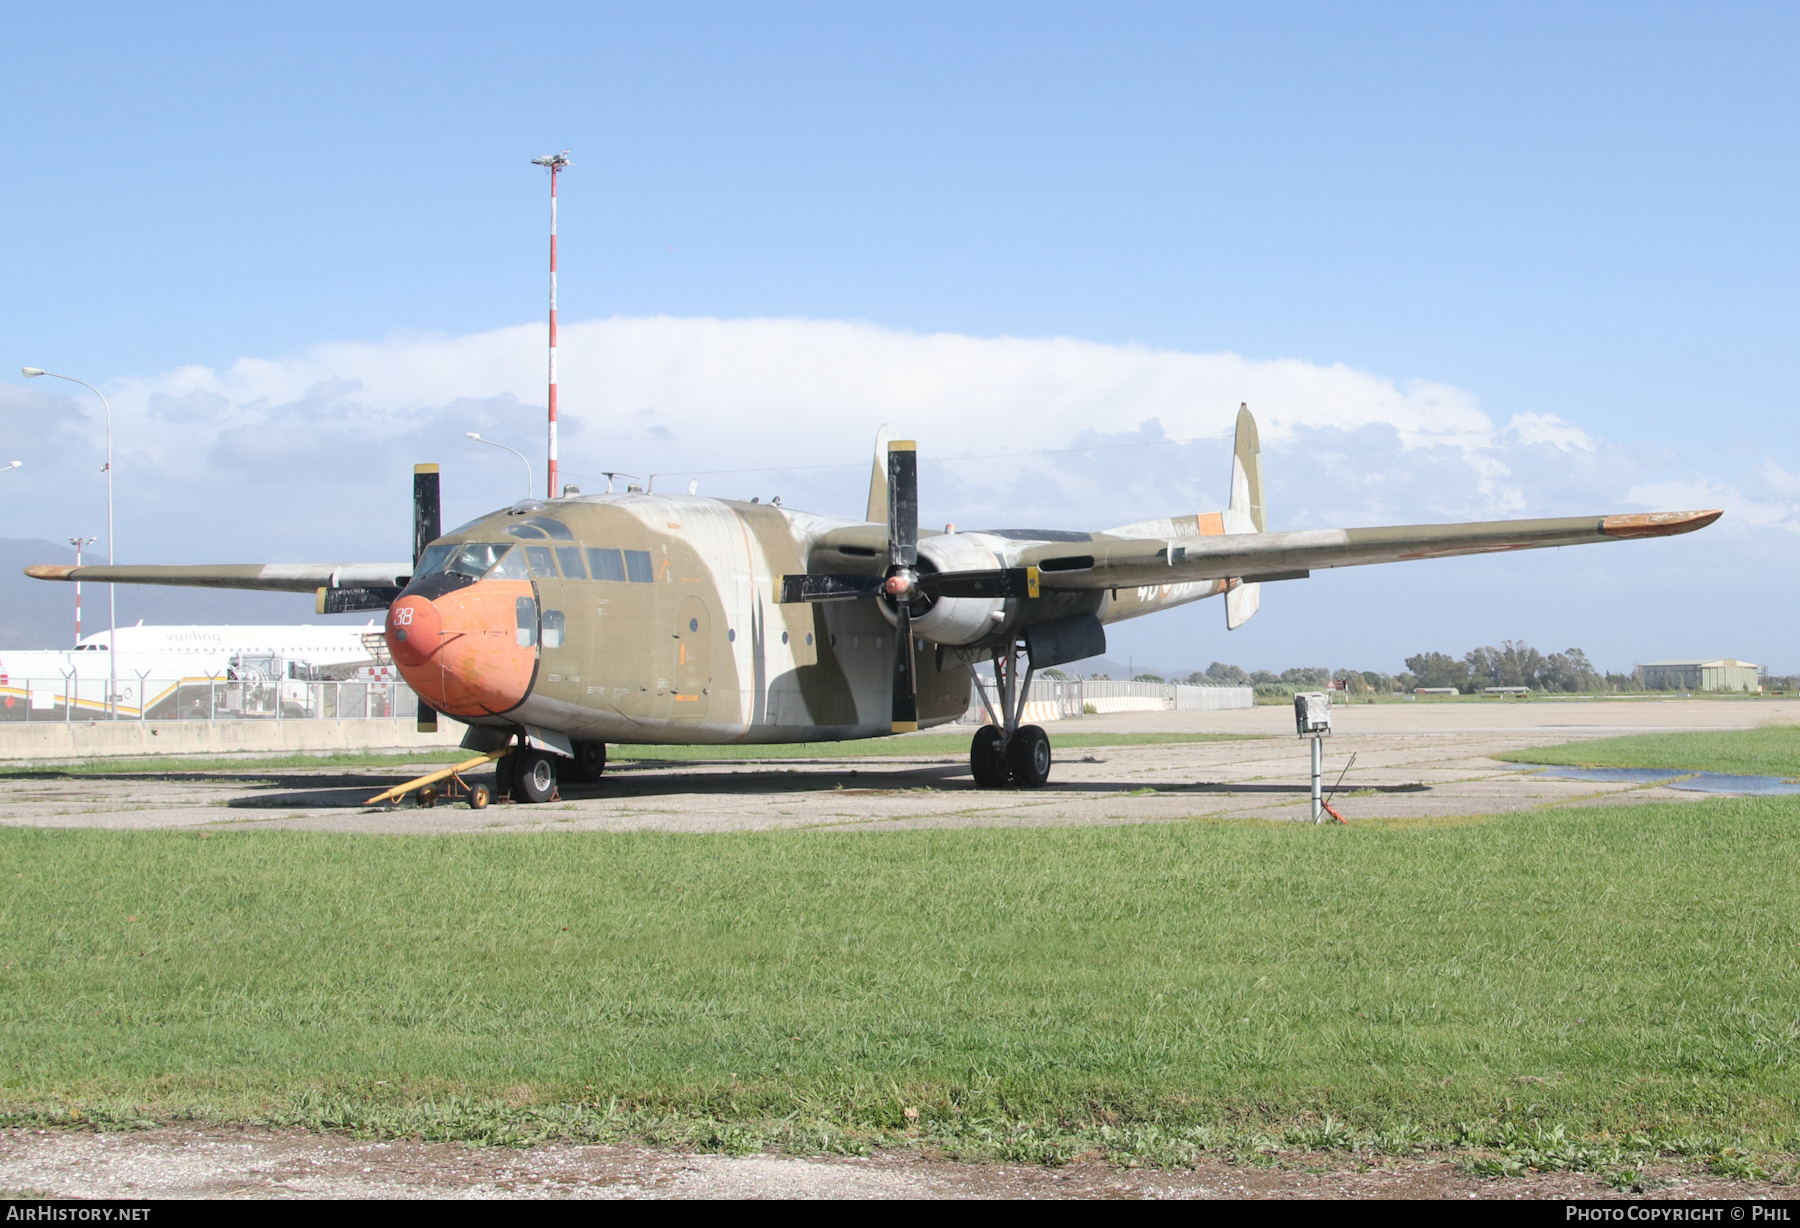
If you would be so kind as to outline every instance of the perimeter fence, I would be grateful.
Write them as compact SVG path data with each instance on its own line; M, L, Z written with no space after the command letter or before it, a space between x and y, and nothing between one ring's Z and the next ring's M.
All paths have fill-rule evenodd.
M1255 707L1253 688L1125 681L1034 678L1032 682L1023 719L1032 722L1078 719L1083 716L1126 712L1235 710ZM970 704L962 720L969 724L989 723L990 718L979 691L986 685L989 703L998 706L991 681L978 682L971 686Z
M365 718L415 719L418 709L416 694L401 680L350 681L256 680L207 675L163 679L127 672L108 693L113 680L103 673L94 678L73 670L57 679L15 678L0 674L0 722L148 721L153 720L267 721Z

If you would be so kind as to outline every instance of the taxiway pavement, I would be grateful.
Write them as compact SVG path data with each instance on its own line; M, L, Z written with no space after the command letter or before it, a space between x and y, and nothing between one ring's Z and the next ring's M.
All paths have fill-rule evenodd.
M1266 707L1232 712L1123 714L1048 725L1057 758L1049 787L1031 791L976 790L963 753L779 759L617 760L599 785L566 787L563 800L542 805L497 804L481 811L446 802L432 808L374 809L363 799L419 773L389 768L184 770L177 761L159 773L70 774L57 765L8 779L0 789L0 825L47 827L286 829L345 832L730 831L788 828L849 832L968 826L1125 824L1209 819L1304 820L1308 817L1307 748L1293 733L1291 708ZM1392 703L1339 706L1326 751L1327 782L1356 753L1335 805L1349 819L1426 819L1497 813L1537 807L1697 800L1700 795L1664 787L1556 779L1492 758L1496 753L1577 739L1658 731L1727 729L1800 721L1800 701L1646 699L1496 703ZM1255 740L1081 747L1068 744L1082 734L1137 732L1256 734Z

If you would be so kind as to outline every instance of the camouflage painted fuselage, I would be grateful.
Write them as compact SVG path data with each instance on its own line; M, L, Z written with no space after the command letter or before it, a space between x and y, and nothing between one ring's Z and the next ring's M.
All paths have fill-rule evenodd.
M475 725L542 727L577 739L621 743L702 743L840 740L889 734L894 650L892 615L878 599L786 606L777 602L780 576L811 570L875 572L885 561L885 527L787 511L777 506L692 497L627 494L577 497L487 516L439 539L438 545L485 543L510 547L515 562L479 579L442 573L416 575L388 613L388 637L402 674L428 704ZM969 704L971 665L1026 625L1087 612L1111 621L1213 595L1225 585L1209 581L1104 591L1045 592L1041 597L970 604L957 628L917 642L919 724L926 727L956 720ZM927 535L920 544L924 559L1006 566L1027 549L1047 545L1034 533ZM1189 534L1208 518L1188 517Z

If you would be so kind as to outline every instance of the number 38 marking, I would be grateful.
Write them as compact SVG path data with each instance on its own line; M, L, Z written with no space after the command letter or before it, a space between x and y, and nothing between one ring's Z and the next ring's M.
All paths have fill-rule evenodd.
M410 607L403 607L394 611L394 621L396 625L403 626L410 625L413 620L414 609Z

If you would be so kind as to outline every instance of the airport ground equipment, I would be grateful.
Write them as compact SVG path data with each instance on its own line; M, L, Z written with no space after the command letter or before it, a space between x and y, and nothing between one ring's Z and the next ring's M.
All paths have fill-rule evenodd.
M833 741L881 736L955 722L966 710L976 663L993 666L979 696L991 719L972 739L969 766L980 787L1042 787L1053 769L1049 736L1022 721L1034 672L1105 652L1107 625L1221 596L1229 631L1256 613L1264 583L1304 579L1317 569L1678 535L1712 524L1718 510L1282 532L1267 529L1257 428L1247 408L1238 411L1226 509L1151 520L1095 531L1029 528L920 532L916 444L878 433L865 519L831 518L766 503L638 491L523 500L441 533L437 466L414 467L414 554L405 562L27 568L35 578L314 592L321 609L386 609L384 636L396 668L419 697L422 726L443 714L468 726L463 743L472 753L506 755L497 768L513 797L537 802L556 796L557 780L597 777L606 743L695 745Z
M1322 739L1331 734L1331 712L1329 692L1301 692L1294 695L1294 705L1298 735L1310 743L1311 781L1311 817L1315 823L1320 822L1322 813Z
M441 798L465 797L471 809L484 809L493 798L487 785L464 782L462 774L501 759L506 751L495 751L468 759L453 766L433 772L389 789L367 800L366 805L399 804L407 793L417 791L417 803L423 807L432 807ZM441 789L435 787L444 781L450 782Z

